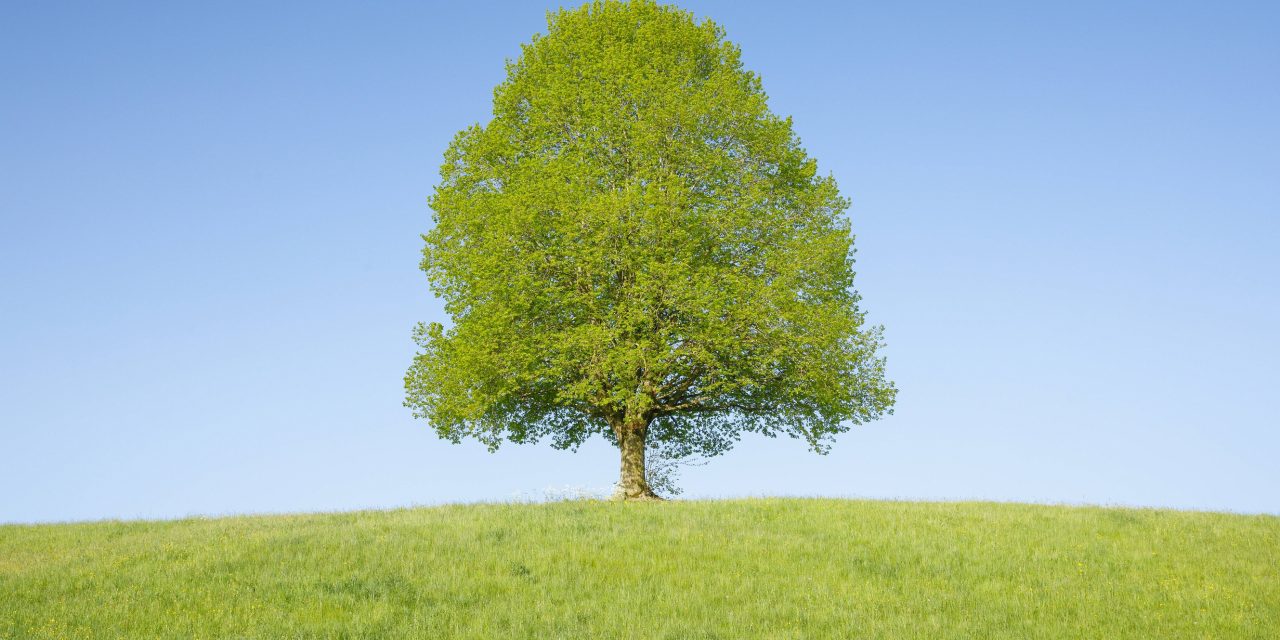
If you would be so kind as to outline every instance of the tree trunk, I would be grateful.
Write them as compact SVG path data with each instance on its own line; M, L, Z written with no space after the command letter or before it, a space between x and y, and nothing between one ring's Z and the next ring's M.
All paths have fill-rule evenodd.
M648 425L642 422L634 422L628 421L621 426L617 435L621 457L621 472L617 496L624 500L660 500L661 498L654 493L647 482L645 463L645 442Z

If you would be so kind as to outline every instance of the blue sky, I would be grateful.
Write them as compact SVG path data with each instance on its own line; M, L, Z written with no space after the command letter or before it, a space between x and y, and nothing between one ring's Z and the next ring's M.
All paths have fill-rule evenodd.
M0 521L16 522L364 508L508 498L552 487L606 488L616 476L617 454L599 440L572 454L541 446L485 448L442 442L400 405L413 323L443 316L416 266L440 156L455 130L488 118L492 87L503 79L503 61L545 25L542 3L129 4L9 2L0 7L0 485ZM774 112L791 115L808 150L849 196L859 252L858 285L872 321L886 325L889 371L901 389L896 415L845 434L826 457L811 455L799 441L748 438L732 453L684 474L690 496L809 495L1100 503L1280 513L1280 423L1276 409L1280 338L1280 6L1273 3L750 3L697 1L681 5L722 24L763 80Z

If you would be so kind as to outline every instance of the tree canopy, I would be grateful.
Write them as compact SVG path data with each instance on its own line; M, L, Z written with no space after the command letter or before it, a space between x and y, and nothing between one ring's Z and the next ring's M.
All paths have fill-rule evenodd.
M880 328L866 326L854 284L853 240L845 213L849 203L801 146L789 120L770 113L759 76L743 68L739 50L715 23L647 0L590 4L549 14L547 32L524 45L494 93L492 120L461 130L449 145L431 203L435 225L425 236L422 267L453 323L421 324L414 333L420 350L406 376L406 405L451 442L473 437L495 449L504 441L524 443L547 439L558 448L574 448L598 434L622 449L622 493L630 499L652 496L643 476L646 445L673 455L717 455L731 448L743 432L795 436L822 453L834 435L891 411L896 390L885 374Z

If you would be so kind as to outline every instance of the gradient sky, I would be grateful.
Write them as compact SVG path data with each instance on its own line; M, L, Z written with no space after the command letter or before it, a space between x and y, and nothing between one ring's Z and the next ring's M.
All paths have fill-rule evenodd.
M539 446L508 447L491 456L480 444L448 445L400 405L414 322L443 318L416 264L441 154L455 131L488 118L492 88L504 78L503 61L544 27L544 3L185 3L18 3L0 5L0 521L14 522L345 509L511 498L553 487L607 488L617 475L617 454L599 439L574 454ZM682 6L721 23L762 78L774 112L791 115L806 147L852 200L860 288L872 322L885 324L889 372L901 390L895 415L840 436L830 456L814 456L798 441L748 438L733 452L683 476L689 496L812 495L1119 504L1280 513L1280 338L1280 3L756 3L693 1Z

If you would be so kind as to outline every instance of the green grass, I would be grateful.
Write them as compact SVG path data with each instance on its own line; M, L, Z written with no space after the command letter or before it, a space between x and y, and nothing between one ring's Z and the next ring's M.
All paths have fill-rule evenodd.
M1280 638L1280 517L1162 511L997 504L768 499L631 504L580 501L537 505L471 505L359 513L0 527L0 638L1164 638Z

